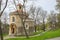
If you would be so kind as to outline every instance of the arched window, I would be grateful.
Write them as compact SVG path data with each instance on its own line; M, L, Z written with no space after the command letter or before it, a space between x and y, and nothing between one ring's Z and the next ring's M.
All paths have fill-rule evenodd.
M15 17L12 17L12 22L15 22Z
M25 26L26 29L29 29L29 25L27 23Z

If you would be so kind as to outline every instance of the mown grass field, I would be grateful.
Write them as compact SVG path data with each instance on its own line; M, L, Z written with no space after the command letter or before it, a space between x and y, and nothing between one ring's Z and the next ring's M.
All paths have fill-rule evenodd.
M60 28L59 30L51 31L49 31L45 33L42 35L34 37L28 38L30 39L24 38L11 38L6 40L44 40L49 38L60 37Z

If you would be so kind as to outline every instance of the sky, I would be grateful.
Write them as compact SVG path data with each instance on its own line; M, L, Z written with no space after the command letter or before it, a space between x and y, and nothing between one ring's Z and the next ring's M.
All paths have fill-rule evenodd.
M41 0L36 3L38 7L40 5L43 9L48 11L48 12L52 10L55 10L56 0Z
M34 3L35 6L40 7L49 12L53 10L55 11L56 1L57 0L38 0L34 2L31 3Z
M27 0L26 6L28 7L32 4L36 6L36 7L40 7L45 10L49 12L53 10L55 11L56 1L57 0L29 0L28 2ZM5 11L8 12L13 11L15 7L14 8L14 4L12 0L9 0L8 3L8 5ZM20 0L20 3L23 3L23 0Z
M40 7L45 10L49 13L51 12L49 11L53 11L51 10L55 11L56 1L57 0L28 0L26 4L27 8L28 9L31 5L32 4L37 7ZM13 11L15 10L15 8L14 4L12 0L9 0L8 3L8 5L6 9L5 10L6 13L8 14ZM19 3L23 3L23 0L20 0ZM2 7L3 9L5 2L4 0L3 4L4 3ZM16 2L17 2L17 1L16 0Z

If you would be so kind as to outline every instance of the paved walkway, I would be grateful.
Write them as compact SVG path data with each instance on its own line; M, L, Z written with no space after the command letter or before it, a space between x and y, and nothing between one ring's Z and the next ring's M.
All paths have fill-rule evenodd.
M47 39L48 40L60 40L60 37L55 37L57 38Z
M21 37L9 36L5 36L4 39L15 38L27 38L25 37ZM46 32L43 32L37 35L31 36L28 37L34 37L39 36L45 33Z
M21 37L9 36L5 36L4 39L15 38L27 38L25 37ZM57 38L46 39L49 40L60 40L60 37L55 37ZM37 35L31 36L29 37L34 37L42 35L44 33L46 32L44 32L42 33Z
M27 38L25 37L21 37L9 36L5 36L4 39L15 38ZM46 32L48 32L46 31L44 32L43 32L39 34L32 36L28 36L30 37L34 37L42 35Z
M25 37L21 37L9 36L5 36L4 39L15 38L27 38ZM30 37L40 36L42 34L37 34L39 35L29 36Z

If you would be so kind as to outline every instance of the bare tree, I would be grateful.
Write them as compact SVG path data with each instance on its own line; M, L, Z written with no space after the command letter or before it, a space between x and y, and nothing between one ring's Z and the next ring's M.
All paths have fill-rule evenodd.
M57 4L56 5L56 11L57 9L59 13L60 11L60 0L56 0Z
M41 9L41 7L37 7L39 8L36 8L35 17L34 16L35 20L34 18L35 22L35 33L37 29L37 24L41 24L38 22L40 22L39 19L40 21L39 14L39 13Z
M40 11L40 16L42 19L43 24L43 28L42 28L45 32L45 20L47 16L47 11L44 11L42 8Z
M29 13L34 21L35 33L36 31L36 24L35 15L36 7L32 7L34 6L32 4L29 11Z
M25 21L27 17L25 13L23 12L21 13L23 14L21 14L18 12L17 12L19 16L21 19L22 25L24 29L26 37L29 38L28 34L25 27ZM25 4L26 0L23 0L23 10L25 10ZM16 9L17 9L16 3L15 0L12 1L14 2ZM21 15L24 15L25 14L25 18L22 16ZM18 3L19 3L19 2L18 1Z
M7 13L5 12L4 11L3 15L2 19L3 18L4 27L6 27L7 23Z
M36 27L38 26L36 26L38 22L38 20L41 20L37 18L39 18L39 13L41 8L40 7L36 8L35 6L31 5L29 12L29 13L34 21L35 26L34 24L35 30L36 33Z
M56 20L56 15L53 10L52 12L51 10L51 13L48 17L48 22L51 29L54 30L56 27L56 22L57 18Z
M3 40L3 37L1 25L1 17L4 11L7 6L7 4L8 0L6 0L6 2L5 6L1 12L1 3L4 1L0 0L0 30L1 40Z

